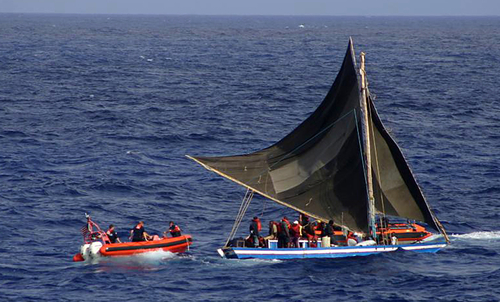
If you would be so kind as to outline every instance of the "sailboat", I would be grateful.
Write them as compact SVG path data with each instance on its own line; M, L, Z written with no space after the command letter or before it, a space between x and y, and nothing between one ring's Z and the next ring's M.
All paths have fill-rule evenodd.
M187 156L207 169L241 185L247 189L230 235L224 246L217 251L222 257L243 259L250 258L276 259L311 258L330 258L369 255L403 250L421 252L436 252L450 243L445 230L428 204L401 150L382 123L369 90L365 67L365 53L360 53L360 65L358 69L352 38L349 40L347 51L340 70L331 88L318 108L294 130L272 146L262 150L244 155L213 157L197 157ZM268 242L265 247L247 247L235 244L233 239L246 211L254 193L323 222L333 220L336 226L359 235L366 240L347 245L335 245L323 240L315 245L304 242L294 248L278 248L274 242ZM398 237L395 230L400 229L403 233L416 232L417 228L422 231L412 241L394 240L390 236ZM387 217L405 219L407 223L387 224ZM418 223L425 223L427 228Z

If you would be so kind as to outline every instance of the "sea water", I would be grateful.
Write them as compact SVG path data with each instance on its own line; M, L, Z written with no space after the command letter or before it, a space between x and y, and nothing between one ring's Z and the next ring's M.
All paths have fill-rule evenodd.
M123 300L164 301L495 301L500 299L500 256L499 193L500 101L498 95L500 67L500 17L241 17L0 14L0 300L77 301ZM353 37L356 52L365 51L369 86L382 119L400 145L428 201L451 236L451 246L433 255L402 252L358 258L276 261L220 259L216 251L226 241L245 189L204 169L183 156L246 154L272 145L301 123L322 101L341 65L349 37ZM84 263L70 261L82 242L80 231L87 211L104 228L113 223L124 242L138 220L144 220L147 232L161 234L171 219L195 239L187 256L165 253ZM237 235L246 236L251 216L260 215L264 225L285 215L295 218L297 214L256 195Z

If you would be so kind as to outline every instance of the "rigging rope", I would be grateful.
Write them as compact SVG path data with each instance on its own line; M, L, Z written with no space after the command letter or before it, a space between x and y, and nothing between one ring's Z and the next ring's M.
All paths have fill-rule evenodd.
M259 216L264 217L264 215L266 204L266 200L268 199L264 199L263 205L263 209L261 215Z
M254 190L247 189L247 190L241 204L237 215L230 234L224 246L225 247L227 247L229 243L234 237L240 225L247 210L252 199L254 194Z

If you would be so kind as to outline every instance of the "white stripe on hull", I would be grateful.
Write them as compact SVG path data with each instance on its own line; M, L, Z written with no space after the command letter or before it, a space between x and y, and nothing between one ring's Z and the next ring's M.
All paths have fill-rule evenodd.
M322 248L298 249L293 248L275 249L268 249L264 248L260 249L246 248L236 248L231 250L239 257L241 256L254 257L258 258L260 256L266 257L273 256L281 257L280 256L292 257L295 256L317 256L326 257L330 255L334 257L337 255L340 256L351 256L373 254L396 251L399 248L412 251L425 250L435 250L440 249L446 246L445 242L439 244L411 245L398 246L358 247L344 247Z

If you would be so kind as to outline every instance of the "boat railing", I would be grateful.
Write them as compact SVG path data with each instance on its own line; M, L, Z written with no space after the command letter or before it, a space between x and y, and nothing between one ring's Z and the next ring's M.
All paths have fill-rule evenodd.
M87 223L86 227L82 228L82 232L83 238L85 244L89 244L93 242L100 241L104 244L106 244L110 242L109 238L106 232L105 232L100 228L98 224L93 221L92 220L90 216L86 213Z

